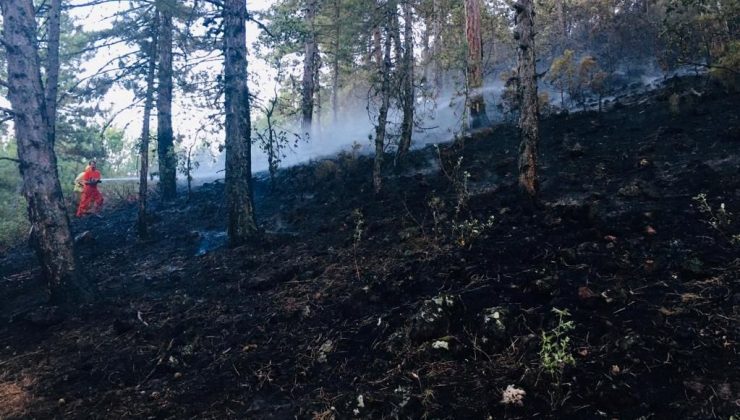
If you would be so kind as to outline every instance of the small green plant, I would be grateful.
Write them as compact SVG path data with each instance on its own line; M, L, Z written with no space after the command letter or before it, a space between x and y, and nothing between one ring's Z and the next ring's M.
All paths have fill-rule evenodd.
M433 230L438 239L449 238L461 247L471 247L474 241L495 224L494 216L481 220L474 218L464 219L463 216L466 212L471 195L469 185L470 173L463 169L463 157L458 157L451 169L446 170L439 147L437 152L442 172L454 188L455 192L454 212L450 211L453 215L449 218L446 209L447 205L443 199L437 196L432 196L427 204L431 211L434 224Z
M449 171L445 169L444 161L443 161L440 149L437 146L437 152L442 172L444 175L452 185L456 194L455 217L456 219L466 208L470 198L469 181L471 174L467 171L463 169L463 156L459 156L454 165Z
M562 375L564 368L569 365L575 365L575 360L570 351L570 343L571 339L569 333L575 329L575 325L573 321L568 319L570 315L566 309L561 310L553 307L552 312L556 314L558 318L558 323L551 331L542 331L542 341L541 348L539 353L541 366L550 375L559 379Z
M440 197L436 196L432 196L427 203L432 213L432 218L434 223L433 232L438 235L442 233L442 223L448 218L444 210L445 208L445 203Z
M358 281L361 280L359 265L357 259L357 251L358 247L361 242L364 231L365 222L364 217L360 209L355 209L352 213L352 217L354 221L355 225L353 235L353 252L356 274Z
M487 230L492 228L495 224L495 218L492 214L486 221L480 221L475 218L452 223L452 230L453 234L456 238L456 242L462 247L466 246L470 247L475 240L483 233Z
M722 236L726 238L732 245L740 245L740 234L732 234L728 232L732 225L732 218L733 214L726 209L725 203L721 203L715 210L708 201L706 194L701 193L692 198L700 213L702 213L706 218L705 222L715 230Z

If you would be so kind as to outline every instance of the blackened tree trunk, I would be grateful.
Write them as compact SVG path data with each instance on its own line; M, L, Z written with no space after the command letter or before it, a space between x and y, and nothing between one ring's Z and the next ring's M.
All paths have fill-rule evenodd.
M465 0L466 32L466 36L468 49L467 66L467 86L468 102L470 113L470 123L472 129L479 128L488 125L489 121L487 116L485 103L482 92L483 85L482 52L481 21L481 0Z
M385 138L386 136L386 128L390 103L391 54L392 32L391 27L391 9L388 7L385 12L386 30L383 52L383 60L379 68L381 84L380 92L381 102L378 114L378 120L376 128L375 149L375 153L373 171L373 185L375 193L380 193L382 186L382 177L381 172L383 164Z
M158 42L157 31L157 25L153 25L152 33L152 38L149 51L144 111L141 138L139 147L140 163L140 176L139 191L138 210L137 229L139 237L143 239L148 236L147 214L148 184L149 151L150 129L150 121L153 104L154 88L154 81L156 69L157 47Z
M521 108L519 122L519 127L521 131L521 138L519 156L519 184L531 198L536 198L538 190L537 163L537 153L539 133L538 98L535 53L534 13L533 0L520 0L513 6L516 12L514 37L518 44L518 60L519 94L521 102Z
M444 46L442 36L442 30L445 13L442 7L441 0L433 0L433 10L432 33L433 38L432 53L433 58L432 65L432 69L433 85L435 89L435 95L438 95L443 87L443 75L442 68L439 62Z
M560 43L561 51L564 51L567 47L568 28L566 6L566 0L557 0L557 9L558 23L560 35Z
M23 181L23 192L28 204L28 217L33 229L32 242L40 262L42 272L48 283L49 294L53 302L70 304L87 295L88 289L77 271L68 217L64 207L55 154L49 133L49 122L45 100L45 91L41 80L40 61L36 45L36 24L32 0L0 0L3 18L3 43L6 49L8 97L12 107L15 135L20 163L20 170Z
M304 60L302 84L302 128L304 132L309 133L311 132L313 116L314 100L318 55L318 45L316 40L315 25L315 21L318 5L318 0L306 0L305 9L305 17L307 25L309 29L304 44Z
M47 31L48 43L46 73L46 109L48 120L48 133L52 146L55 142L55 135L57 108L57 100L60 64L59 59L61 7L61 0L51 0L47 21Z
M411 4L411 0L405 0L403 5L404 9L404 48L403 63L402 92L403 118L401 128L401 134L397 156L400 159L410 150L413 132L415 106L414 53L413 24L413 9Z
M315 99L314 104L315 112L315 116L316 122L312 122L312 126L315 126L315 130L320 133L321 128L322 108L320 73L322 62L318 53L318 48L317 51L317 58L315 66L314 81L314 85Z
M377 67L381 68L383 64L383 57L382 36L381 29L378 25L373 28L372 55L371 53L372 57Z
M225 58L224 73L225 111L226 157L225 176L228 223L227 230L230 246L238 246L254 238L258 232L253 205L251 163L251 124L249 112L249 94L247 84L247 55L245 22L246 24L246 0L224 0L223 12L224 26L224 54Z
M393 48L397 62L402 61L403 51L400 34L400 28L398 8L398 0L388 0L387 5L389 15L388 16L389 21L388 26L388 30L393 42Z
M342 25L341 18L341 12L342 0L334 0L334 36L335 36L333 48L334 48L334 55L332 59L332 120L335 125L338 121L338 97L340 85L340 66L341 32Z
M165 4L159 12L158 47L158 83L157 106L157 132L160 192L163 200L173 200L176 196L176 177L177 161L174 148L174 141L172 119L173 73L172 59L173 39L173 22L172 13Z

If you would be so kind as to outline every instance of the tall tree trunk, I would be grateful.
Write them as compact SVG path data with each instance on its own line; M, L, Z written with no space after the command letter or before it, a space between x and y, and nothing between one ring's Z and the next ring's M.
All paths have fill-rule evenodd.
M380 193L382 186L382 177L381 173L383 162L387 120L390 105L391 49L392 37L390 28L392 16L391 7L386 7L386 31L383 52L383 60L379 68L381 83L380 96L381 94L381 103L378 115L378 121L376 129L375 148L375 153L373 171L373 185L375 193Z
M519 181L520 185L530 197L535 198L538 191L537 160L539 133L538 98L535 53L534 13L533 0L520 0L513 6L516 12L514 37L518 44L518 60L519 94L521 105L519 124L521 132L521 138L519 156Z
M48 120L48 133L52 146L55 144L56 136L57 97L58 89L60 64L59 59L60 35L61 7L61 0L51 0L47 21L47 30L48 44L46 74L46 109Z
M224 0L223 12L224 26L224 55L225 59L224 72L225 112L225 134L226 162L225 169L226 199L228 215L228 225L227 230L230 246L238 246L254 238L258 232L253 205L251 162L251 124L249 110L250 105L247 81L248 74L247 70L246 23L246 0Z
M428 15L424 19L424 31L422 32L421 45L422 50L421 55L422 76L425 85L431 81L432 50L431 47L430 39L432 32L433 21Z
M490 123L486 113L486 107L482 92L483 84L482 57L481 16L481 0L465 0L466 34L468 48L467 69L467 86L470 115L471 128L474 129L488 125Z
M440 58L442 54L443 48L442 30L445 14L442 7L441 0L433 0L433 13L432 34L433 38L432 53L432 74L434 86L437 96L443 87L443 75L442 68L439 63Z
M49 121L45 100L45 92L41 79L40 62L37 47L34 7L31 0L0 0L3 18L3 43L6 49L8 96L13 112L15 137L17 142L20 171L23 181L23 192L28 204L28 217L33 229L32 240L52 301L62 303L74 303L78 298L87 296L88 288L77 271L69 220L64 206L57 168L57 161L49 133Z
M159 12L158 51L158 64L157 127L158 157L159 163L159 182L161 195L164 200L173 200L176 196L176 177L177 161L174 148L174 141L172 121L172 103L173 81L172 53L173 45L173 20L171 12L166 4Z
M387 6L389 10L389 27L390 35L393 41L393 50L395 54L395 57L398 62L402 61L403 51L400 35L400 28L398 8L398 0L388 0Z
M398 151L398 158L401 158L410 150L413 132L415 104L414 73L414 51L413 28L413 9L411 4L411 0L405 0L403 5L404 9L404 45L403 68L403 84L402 88L403 104L403 118L401 128L401 136Z
M568 26L567 21L566 0L558 0L557 5L557 9L558 21L560 33L560 43L561 51L558 53L562 53L567 47L567 42L568 32L567 28Z
M377 67L382 69L383 63L383 57L382 36L381 29L378 25L373 28L373 41L372 56Z
M149 51L147 77L146 93L142 129L139 152L140 156L140 175L138 209L137 230L140 238L146 238L148 234L147 215L148 183L149 151L150 129L150 121L153 104L154 88L154 81L156 70L157 47L158 41L157 31L158 29L156 23L152 29L152 38Z
M318 57L318 45L316 40L315 27L315 19L317 12L318 4L318 0L306 0L306 9L305 18L309 28L309 32L307 35L304 46L304 60L302 86L302 130L307 133L311 133L313 114L317 59Z
M320 134L321 130L322 106L320 74L320 71L323 64L322 60L321 60L318 47L317 46L316 62L314 68L314 78L315 106L316 122L311 124L315 127L315 131Z
M333 123L337 125L338 119L338 96L340 84L339 78L340 76L340 65L341 31L341 10L342 0L334 0L334 26L335 24L334 54L332 64L332 115Z

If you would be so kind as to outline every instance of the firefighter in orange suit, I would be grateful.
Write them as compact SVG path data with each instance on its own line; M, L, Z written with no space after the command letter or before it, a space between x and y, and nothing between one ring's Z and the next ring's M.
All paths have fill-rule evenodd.
M104 200L102 195L98 189L98 184L101 183L101 173L97 170L95 161L91 161L82 178L83 190L79 206L76 215L77 217L81 217L88 213L89 207L94 203L94 213L96 214L101 210Z

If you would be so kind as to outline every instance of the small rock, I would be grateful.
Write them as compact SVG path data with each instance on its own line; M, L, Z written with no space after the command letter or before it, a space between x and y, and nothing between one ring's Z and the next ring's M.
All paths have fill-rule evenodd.
M512 322L509 309L502 306L497 306L484 309L481 318L481 329L484 335L495 347L508 344L509 335L508 333L511 327Z
M598 297L598 296L599 295L592 291L589 287L585 286L582 286L578 288L578 295L579 299L584 300L589 300Z
M417 341L423 341L447 335L453 320L454 315L457 313L460 306L460 300L459 296L443 294L423 302L418 311L412 318L409 333L410 338Z
M177 380L181 379L183 375L181 372L176 372L173 376L174 379Z
M585 150L583 146L579 143L577 142L572 146L568 149L568 151L569 155L574 158L583 156L585 154Z
M60 398L58 401L59 406L60 405L62 405L66 404L66 400L64 398Z
M645 233L649 236L653 236L657 234L657 231L651 226L647 226L645 230Z
M635 184L630 184L619 189L617 194L623 197L625 197L632 198L637 197L641 194L641 190L640 187Z
M558 276L547 276L542 278L538 279L534 282L534 289L538 292L544 294L549 294L553 292L556 288L558 281Z
M449 350L449 344L447 341L441 340L439 340L432 343L432 348L435 349L440 349Z
M327 355L333 351L334 349L334 344L332 340L327 340L320 346L319 350L319 354L317 358L317 362L322 363L326 363L328 359L327 360Z

